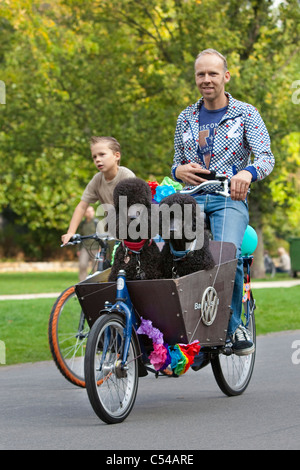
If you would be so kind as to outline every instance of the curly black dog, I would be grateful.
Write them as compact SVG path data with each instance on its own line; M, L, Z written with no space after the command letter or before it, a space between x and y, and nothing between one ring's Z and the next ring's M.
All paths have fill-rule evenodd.
M162 250L163 266L163 278L174 278L183 276L198 271L211 269L215 266L215 262L209 248L209 238L207 230L204 230L204 223L202 224L201 235L204 244L200 243L200 249L197 248L196 230L197 214L200 210L195 199L192 196L175 193L161 200L160 209L164 203L169 207L173 207L177 206L180 210L169 211L170 216L169 221L168 234L163 233L162 228L164 220L162 210L160 213L161 217L160 224L160 233L165 241L165 244ZM186 225L187 221L185 216L188 212L183 208L187 205L190 205L190 214L189 221L191 226L188 235L194 238L187 238L186 231Z
M122 241L116 250L113 264L109 278L109 281L116 281L119 270L125 270L127 280L148 279L155 279L162 278L161 256L160 251L156 244L151 237L151 212L152 196L150 187L146 182L138 178L125 179L118 183L114 191L113 197L116 214L116 238Z

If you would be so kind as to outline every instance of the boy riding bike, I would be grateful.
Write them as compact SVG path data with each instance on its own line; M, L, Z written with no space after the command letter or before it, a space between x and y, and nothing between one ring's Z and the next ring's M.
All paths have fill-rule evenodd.
M113 204L113 192L116 185L123 179L136 176L133 172L125 167L120 166L121 150L119 142L114 137L92 137L90 143L91 152L94 163L99 172L92 179L86 187L82 196L81 200L75 209L67 233L62 235L61 239L64 245L68 243L72 237L76 232L79 225L84 216L89 205L100 201L101 204Z

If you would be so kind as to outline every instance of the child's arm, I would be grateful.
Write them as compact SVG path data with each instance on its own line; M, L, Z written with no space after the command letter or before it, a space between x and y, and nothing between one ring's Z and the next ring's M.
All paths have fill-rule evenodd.
M66 245L74 234L75 234L78 227L81 221L84 216L87 209L89 205L90 204L86 202L82 200L81 200L75 209L69 226L67 234L62 235L61 239L64 245Z

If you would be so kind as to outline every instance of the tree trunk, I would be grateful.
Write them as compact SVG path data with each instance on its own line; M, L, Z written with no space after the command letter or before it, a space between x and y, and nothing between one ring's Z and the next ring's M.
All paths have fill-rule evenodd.
M252 269L251 277L254 278L264 278L265 276L264 263L264 250L263 235L262 226L261 225L255 227L256 232L258 237L258 244L256 249L254 253L254 259Z

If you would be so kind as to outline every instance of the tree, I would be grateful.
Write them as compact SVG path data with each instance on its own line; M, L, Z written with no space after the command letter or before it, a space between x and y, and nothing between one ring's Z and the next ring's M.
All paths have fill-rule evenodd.
M5 40L0 62L0 78L5 81L7 90L7 105L0 107L1 181L0 207L10 206L19 216L20 222L28 224L31 230L63 231L86 184L94 172L89 156L89 139L92 134L112 135L120 141L122 149L122 164L131 168L142 178L156 177L159 181L170 172L173 155L173 135L178 114L188 104L198 99L193 70L194 59L201 48L213 47L227 55L232 77L228 90L237 98L255 104L259 109L271 134L273 152L278 160L275 169L270 177L255 186L250 197L251 222L261 234L269 225L280 227L280 212L289 212L290 222L282 233L285 237L299 222L299 211L293 210L299 203L296 181L291 177L299 167L296 145L300 133L297 127L299 107L292 102L293 84L300 77L299 62L299 3L295 0L287 0L274 10L273 1L263 0L209 0L85 0L55 0L49 4L35 0L17 0L11 4L4 4L0 14Z

